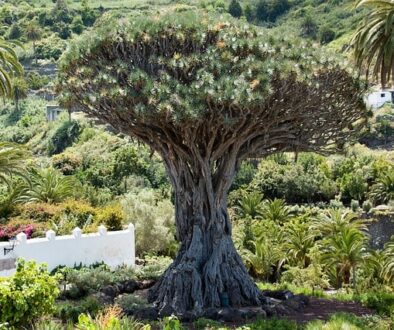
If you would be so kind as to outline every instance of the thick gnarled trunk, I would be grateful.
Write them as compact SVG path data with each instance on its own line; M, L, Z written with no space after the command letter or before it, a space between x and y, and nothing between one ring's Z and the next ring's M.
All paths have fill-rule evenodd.
M231 233L231 224L227 210L227 192L235 173L235 163L229 159L212 174L209 163L191 170L189 165L178 162L169 164L166 160L167 169L170 174L175 191L176 216L177 234L181 244L179 252L173 263L151 290L149 299L158 307L162 315L191 313L196 316L202 315L204 309L212 307L233 306L245 306L260 305L262 297L260 292L248 274L246 269L232 242Z

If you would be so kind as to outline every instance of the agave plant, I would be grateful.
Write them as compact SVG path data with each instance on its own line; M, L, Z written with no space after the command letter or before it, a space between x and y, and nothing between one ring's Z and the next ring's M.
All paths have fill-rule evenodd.
M28 193L29 195L29 201L39 202L56 203L60 202L74 195L75 190L78 188L78 182L72 177L68 176L64 176L59 172L52 168L46 168L48 169L34 170L36 169L31 170L30 180L31 182L31 186Z
M387 172L382 174L375 185L372 186L370 196L372 200L376 203L387 203L393 200L394 200L394 170L391 170Z
M9 181L9 180L13 175L26 177L26 166L24 162L30 155L26 148L20 145L14 143L4 142L0 142L0 183Z
M354 53L356 62L359 67L366 66L366 74L369 75L370 67L373 66L372 74L376 77L380 76L380 80L383 87L393 78L394 68L394 38L392 37L394 33L394 2L391 0L358 0L356 4L357 8L366 6L372 8L372 10L358 29L352 39L351 43L354 49Z

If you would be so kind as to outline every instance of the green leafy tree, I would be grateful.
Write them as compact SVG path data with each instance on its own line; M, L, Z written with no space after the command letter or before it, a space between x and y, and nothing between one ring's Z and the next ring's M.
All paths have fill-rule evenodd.
M73 20L71 25L71 29L74 33L79 34L81 34L83 32L84 28L83 22L81 16L75 16Z
M243 13L242 8L238 1L236 0L231 0L231 1L228 8L228 12L234 17L239 18L241 17Z
M315 218L311 227L321 233L323 237L330 235L335 235L341 232L345 227L350 227L356 230L363 231L367 231L367 228L365 222L359 219L356 214L348 210L334 209L330 209L325 212L319 215Z
M261 293L248 275L231 239L231 224L227 209L227 195L242 160L287 151L334 151L352 136L357 127L349 125L356 121L361 123L366 112L362 97L364 92L358 80L334 63L327 63L327 56L322 59L319 51L305 47L295 47L290 43L280 43L263 32L229 17L194 10L179 12L169 12L129 18L126 14L106 15L94 30L95 38L87 37L72 47L63 58L58 88L62 93L62 105L68 108L76 107L102 119L121 131L147 144L161 156L174 189L175 213L178 239L180 243L179 253L174 262L150 291L149 301L155 301L161 314L190 312L199 315L205 307L220 307L222 293L228 293L230 305L261 305ZM298 59L305 59L301 67Z

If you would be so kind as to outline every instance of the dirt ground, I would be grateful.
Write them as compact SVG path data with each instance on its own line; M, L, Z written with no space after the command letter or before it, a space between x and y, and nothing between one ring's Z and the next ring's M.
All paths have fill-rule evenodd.
M310 297L310 302L308 306L306 306L302 312L298 312L288 316L288 318L297 322L298 323L305 323L314 320L328 320L331 314L342 312L347 313L351 313L357 316L367 315L374 314L374 311L368 308L364 307L360 304L355 302L343 302L335 300L324 299L322 298Z

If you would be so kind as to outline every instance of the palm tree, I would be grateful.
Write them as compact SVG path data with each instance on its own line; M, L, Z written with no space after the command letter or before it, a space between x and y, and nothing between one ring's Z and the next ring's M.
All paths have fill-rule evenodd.
M29 24L26 28L26 36L29 41L32 41L33 46L33 50L35 61L35 62L36 67L38 63L37 59L36 48L36 42L40 40L41 36L41 31L37 23L31 23L33 24Z
M372 186L370 196L372 200L376 203L387 203L394 199L394 170L390 170L387 172L382 174L378 179L376 184Z
M357 229L350 226L344 227L335 235L331 235L322 241L322 261L328 268L335 268L337 281L337 286L340 287L341 283L348 285L350 284L351 273L352 271L353 286L355 289L356 281L356 271L357 267L364 259L366 250L365 245L367 237L364 233Z
M4 142L0 142L0 182L8 182L9 178L14 175L21 176L25 177L26 172L25 168L26 166L24 162L30 155L26 148L20 145L14 143Z
M290 262L292 261L298 265L304 268L308 267L311 261L309 255L308 255L311 249L315 245L316 231L310 228L310 225L307 223L303 223L299 221L293 222L285 225L284 231L285 233L284 237L285 241L283 247L286 252L287 258Z
M390 241L387 243L385 245L383 252L385 259L383 274L384 277L388 283L393 283L394 281L394 236L392 236Z
M251 250L245 249L240 251L241 255L245 261L247 267L254 277L265 279L267 282L274 273L280 269L285 260L282 252L274 242L267 237L259 239L252 243L254 246L254 252L249 251Z
M261 213L261 209L263 204L263 195L260 193L256 191L249 193L244 196L240 199L239 204L236 208L242 218L251 217L249 218L255 219L259 218Z
M351 45L353 46L356 63L359 67L366 66L366 74L368 78L371 66L373 66L373 75L376 77L380 76L380 79L383 89L393 76L394 74L394 38L392 37L394 34L394 2L390 0L358 0L356 4L356 8L363 7L372 7L372 10L358 29L352 39Z
M281 224L285 222L291 218L291 214L290 209L282 199L275 199L273 200L269 200L264 203L261 210L261 218L265 220L270 220Z
M78 186L78 182L72 177L68 176L64 176L59 172L52 168L46 168L48 169L34 170L36 169L31 170L30 180L31 182L31 186L28 193L29 197L29 201L36 202L57 203L61 202L69 197L73 196L75 190Z
M341 232L344 228L348 228L350 227L356 230L367 232L367 227L364 221L360 219L358 219L357 215L352 212L347 210L343 211L340 209L329 209L324 213L317 216L314 220L311 227L318 232L320 232L323 237L333 236Z
M23 71L22 65L19 63L18 58L13 48L15 44L14 42L6 41L0 37L0 97L8 97L12 96L12 82L11 80L14 75L22 75Z
M12 85L12 94L15 104L15 111L18 112L19 110L19 101L22 99L26 98L28 93L28 86L26 82L23 78L17 78L13 80Z

